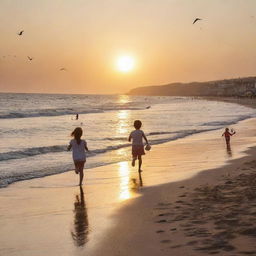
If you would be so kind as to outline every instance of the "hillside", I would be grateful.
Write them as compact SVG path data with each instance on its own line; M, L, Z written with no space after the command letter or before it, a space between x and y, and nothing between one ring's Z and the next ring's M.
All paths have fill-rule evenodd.
M256 77L247 77L245 78L229 79L213 81L203 82L179 83L173 83L165 85L140 87L133 89L128 92L129 95L146 95L169 96L222 96L226 97L235 96L241 96L239 97L247 96L252 97L256 96Z

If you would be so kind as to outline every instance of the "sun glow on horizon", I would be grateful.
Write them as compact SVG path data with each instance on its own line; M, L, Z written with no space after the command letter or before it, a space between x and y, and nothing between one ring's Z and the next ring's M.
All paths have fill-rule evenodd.
M133 70L135 66L135 62L133 57L131 56L125 55L127 56L122 56L118 57L116 64L116 66L118 70L118 71L126 73L131 71Z

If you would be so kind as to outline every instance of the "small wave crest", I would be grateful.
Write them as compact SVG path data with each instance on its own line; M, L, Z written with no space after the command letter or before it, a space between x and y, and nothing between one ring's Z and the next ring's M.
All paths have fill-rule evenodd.
M37 155L51 153L58 152L62 152L68 147L66 146L56 145L54 146L45 147L41 147L27 148L22 150L16 151L12 151L8 152L0 153L0 161L4 161L8 160L26 158L24 157L29 157Z
M127 137L107 137L105 138L99 139L102 140L105 141L103 140L108 141L127 141Z
M221 127L231 125L249 118L254 117L251 115L244 115L242 116L230 121L215 121L203 123L202 126L208 126Z
M171 134L178 133L175 131L176 132L171 132L165 131L167 132L152 132L147 135L160 135Z

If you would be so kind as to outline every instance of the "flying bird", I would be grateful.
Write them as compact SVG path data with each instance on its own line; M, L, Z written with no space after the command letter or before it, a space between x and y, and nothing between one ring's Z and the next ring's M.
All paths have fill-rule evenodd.
M194 24L198 21L202 20L203 19L197 18L193 21L193 25Z
M20 36L23 34L24 30L22 30L17 34Z
M66 68L60 68L60 71L67 71Z
M29 56L26 57L31 61L33 60L33 58Z

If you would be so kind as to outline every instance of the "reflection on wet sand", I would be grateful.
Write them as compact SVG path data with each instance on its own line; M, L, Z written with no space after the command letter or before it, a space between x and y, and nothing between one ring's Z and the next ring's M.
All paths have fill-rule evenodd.
M227 155L230 157L232 157L232 150L230 144L228 144L226 149L227 151Z
M133 185L131 187L132 190L136 192L139 188L143 186L143 182L141 172L139 172L139 183L136 178L133 178L132 181Z
M81 247L79 246L84 246L88 240L88 235L89 231L88 227L89 227L87 211L85 202L84 197L84 193L82 187L80 187L80 195L78 194L77 193L76 198L74 204L74 231L71 231L71 234L76 246Z
M119 198L120 200L124 200L128 199L132 197L132 193L136 193L137 192L139 188L143 186L142 176L140 172L139 175L139 179L135 178L130 178L131 172L128 162L120 162L118 163L119 167L120 185L120 191Z
M120 185L120 190L119 199L121 200L125 200L130 198L131 196L129 187L129 183L130 171L128 164L128 162L119 162L118 165L119 165L119 169Z

